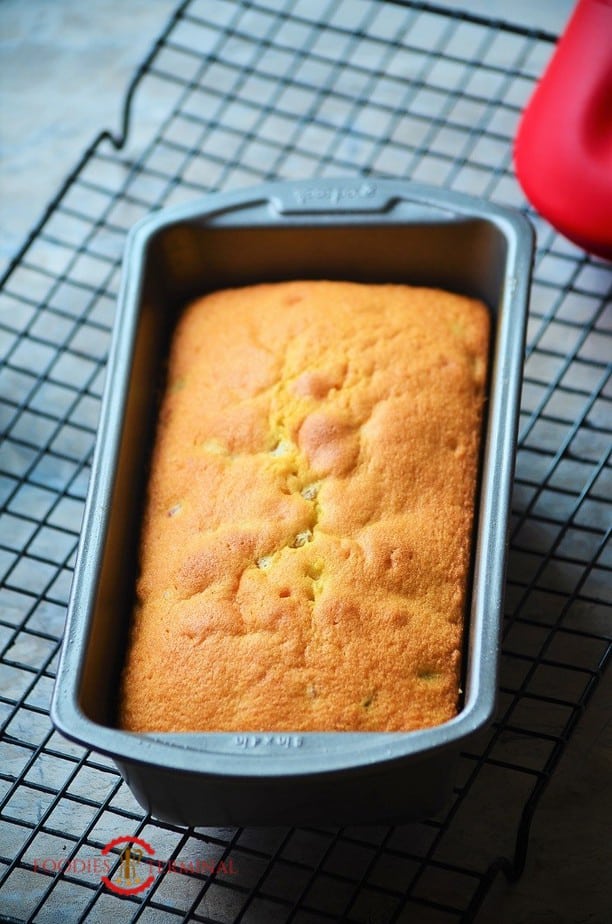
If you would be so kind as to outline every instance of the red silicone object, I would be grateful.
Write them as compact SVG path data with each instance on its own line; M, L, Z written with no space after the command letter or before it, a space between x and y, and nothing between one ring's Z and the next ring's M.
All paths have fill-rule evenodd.
M514 155L517 175L526 195L541 214L564 235L586 250L612 260L612 0L580 0L549 64L523 115L517 136Z

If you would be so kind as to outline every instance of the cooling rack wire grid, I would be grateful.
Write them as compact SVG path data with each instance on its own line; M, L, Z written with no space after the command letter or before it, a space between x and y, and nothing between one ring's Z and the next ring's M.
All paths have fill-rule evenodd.
M610 269L564 240L528 208L512 173L511 145L520 111L551 53L553 36L436 8L424 2L382 3L371 0L193 0L180 5L133 81L120 137L105 131L91 145L8 270L0 297L1 396L2 400L0 594L0 914L24 921L311 924L337 920L377 924L477 920L479 909L497 875L518 876L523 866L533 811L601 676L609 650L610 556ZM346 175L404 177L474 194L528 211L538 236L528 335L514 496L499 706L495 724L463 753L452 803L442 815L419 824L369 828L183 829L145 817L109 760L69 743L51 729L48 713L89 472L126 231L138 218L161 206L187 201L203 193L271 180ZM137 834L154 846L158 860L225 862L226 873L161 873L145 893L121 898L102 885L99 873L40 867L40 857L91 860L112 837Z

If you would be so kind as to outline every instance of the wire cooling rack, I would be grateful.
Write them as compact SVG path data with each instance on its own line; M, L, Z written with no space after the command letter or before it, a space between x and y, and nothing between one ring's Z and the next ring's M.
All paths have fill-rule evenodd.
M525 369L506 606L507 615L497 722L462 757L452 805L436 819L395 828L181 829L144 816L109 760L64 741L49 725L48 709L89 472L125 234L136 219L156 208L201 194L269 179L356 174L411 177L527 209L511 170L511 144L520 111L552 50L553 37L473 17L452 15L423 2L381 3L370 0L214 0L182 3L135 78L121 138L101 133L66 183L4 278L0 320L2 420L5 437L0 456L0 489L2 493L0 659L0 912L8 919L51 922L105 921L314 924L334 920L375 923L472 921L499 870L514 878L522 872L532 812L602 672L609 645L605 622L610 599L609 505L610 369L610 270L563 240L534 214L538 240ZM99 861L105 844L120 835L143 837L160 861L175 861L142 893L121 897L102 884ZM119 877L119 847L109 854Z

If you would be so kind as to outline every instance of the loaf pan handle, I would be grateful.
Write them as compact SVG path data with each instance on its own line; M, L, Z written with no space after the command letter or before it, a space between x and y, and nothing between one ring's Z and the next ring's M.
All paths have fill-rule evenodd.
M400 203L411 202L410 198L403 195L374 179L357 177L353 180L339 179L324 179L295 184L287 183L276 189L270 199L271 205L279 215L338 214L386 213L394 210ZM436 208L429 202L423 204L416 199L414 204L418 207L420 217L439 220L442 215L448 216L450 209Z

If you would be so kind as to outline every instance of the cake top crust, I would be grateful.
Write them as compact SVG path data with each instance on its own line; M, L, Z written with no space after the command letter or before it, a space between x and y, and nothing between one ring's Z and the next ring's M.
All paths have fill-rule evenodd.
M296 281L225 290L197 299L181 314L173 339L153 455L141 541L138 594L121 694L120 725L133 730L183 731L258 730L407 730L439 724L456 714L489 334L489 314L482 302L435 289L325 281Z

